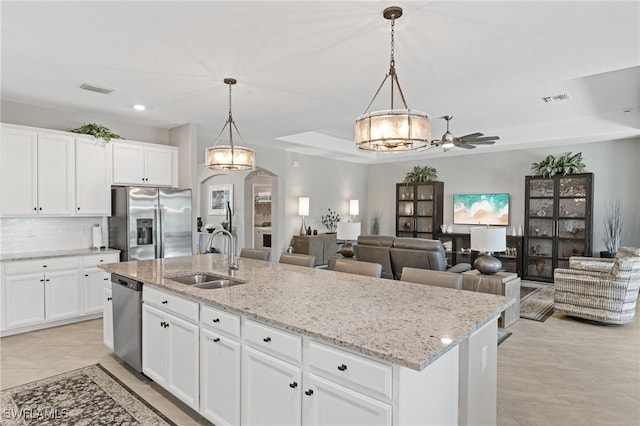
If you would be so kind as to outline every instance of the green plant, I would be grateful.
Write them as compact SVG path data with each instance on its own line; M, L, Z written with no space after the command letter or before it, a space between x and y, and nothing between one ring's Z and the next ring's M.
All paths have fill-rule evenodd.
M374 235L379 235L380 231L380 227L381 215L378 209L373 216L372 220L371 229L371 234Z
M113 133L110 129L105 126L99 124L93 123L84 124L80 127L68 130L71 132L82 134L86 134L91 135L108 143L111 139L122 139L120 135Z
M583 172L586 166L582 161L582 153L580 152L574 154L568 152L556 157L549 155L542 161L537 163L532 163L531 169L534 174L549 178L561 172L564 175Z
M407 172L403 181L406 185L407 183L426 182L435 181L437 178L437 171L435 168L427 166L422 167L418 166L414 166L413 170L411 172Z
M623 218L621 206L618 200L614 200L611 205L606 208L604 217L603 218L603 222L604 226L603 235L604 242L608 252L612 253L616 253L619 249L622 243L622 236Z
M225 230L230 231L229 228L229 223L228 221L225 221L221 222L221 225Z
M340 216L337 212L333 211L329 208L327 214L321 216L321 223L331 232L336 232L337 228L337 224L340 220Z

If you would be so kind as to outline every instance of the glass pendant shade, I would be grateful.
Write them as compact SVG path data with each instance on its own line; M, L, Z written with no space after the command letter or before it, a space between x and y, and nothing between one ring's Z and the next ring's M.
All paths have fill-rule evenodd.
M206 163L207 167L218 169L241 171L246 170L251 170L255 169L255 151L249 148L238 146L222 145L224 146L216 146L207 148L206 153Z
M419 150L429 147L431 136L431 121L427 114L419 111L404 109L396 109L372 112L356 118L355 133L355 140L358 149L372 151L398 151Z

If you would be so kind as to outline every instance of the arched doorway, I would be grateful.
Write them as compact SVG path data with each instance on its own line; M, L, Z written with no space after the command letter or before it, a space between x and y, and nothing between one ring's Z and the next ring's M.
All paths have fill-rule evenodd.
M244 224L245 232L242 246L254 248L271 248L271 260L277 260L278 234L277 202L278 196L277 176L268 170L258 167L244 178L245 209Z

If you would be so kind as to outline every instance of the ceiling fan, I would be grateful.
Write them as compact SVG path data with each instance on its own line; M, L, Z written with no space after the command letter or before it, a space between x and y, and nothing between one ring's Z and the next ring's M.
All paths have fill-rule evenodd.
M453 116L447 115L439 118L445 119L447 123L446 131L440 140L434 140L430 143L435 146L442 146L445 152L455 146L467 149L474 149L476 145L490 145L494 144L496 140L500 140L498 136L484 136L484 134L478 132L459 137L455 137L449 130L449 123Z

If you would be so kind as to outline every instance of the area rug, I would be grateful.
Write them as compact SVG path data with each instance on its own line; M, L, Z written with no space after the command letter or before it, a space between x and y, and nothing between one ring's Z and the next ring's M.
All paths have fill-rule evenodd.
M543 322L552 315L554 311L553 307L554 303L554 286L531 286L521 283L521 289L520 312L520 318L528 319Z
M97 364L12 388L0 391L0 405L2 409L0 424L4 426L27 425L176 425L174 423L152 407L138 395L100 365Z

